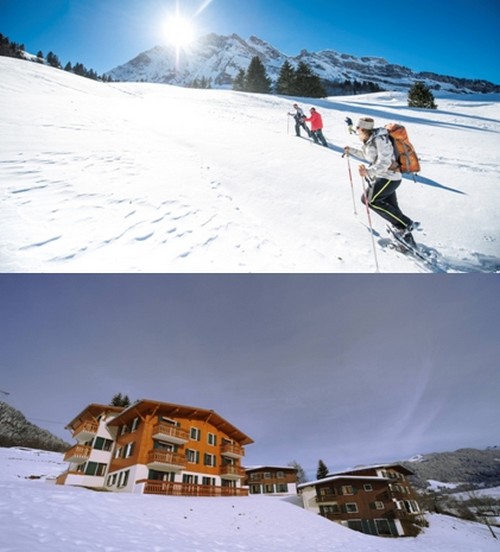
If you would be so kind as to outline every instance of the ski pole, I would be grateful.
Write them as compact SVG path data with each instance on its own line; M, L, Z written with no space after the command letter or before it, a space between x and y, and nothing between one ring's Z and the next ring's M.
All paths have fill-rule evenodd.
M376 268L376 272L378 273L380 272L379 267L375 244L373 228L370 211L368 204L369 201L365 185L365 181L363 177L361 177L364 197L364 203L366 207L367 214L371 236L372 246L374 257Z
M287 113L287 135L289 135L289 128L290 124L289 126L290 118L289 113Z
M342 156L347 158L348 171L349 175L353 203L354 213L357 217L356 201L355 203L354 189L352 173L349 155L348 153L344 153Z

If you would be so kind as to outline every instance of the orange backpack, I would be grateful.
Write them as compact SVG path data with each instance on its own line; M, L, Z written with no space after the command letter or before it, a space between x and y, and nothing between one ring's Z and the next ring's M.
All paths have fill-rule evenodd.
M420 172L420 165L418 156L412 144L410 143L407 132L404 126L393 123L391 123L385 126L385 127L389 133L394 149L396 161L399 169L402 173L416 173Z

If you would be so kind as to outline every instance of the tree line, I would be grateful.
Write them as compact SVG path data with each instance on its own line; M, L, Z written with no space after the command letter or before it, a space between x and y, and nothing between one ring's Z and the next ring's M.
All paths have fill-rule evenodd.
M25 45L14 42L7 37L0 33L0 56L12 57L26 60L25 51ZM83 64L78 62L73 65L70 61L64 67L65 71L74 73L74 74L95 80L99 80L105 82L112 82L111 78L104 75L99 76L93 69L87 69ZM44 57L43 51L39 51L36 57L36 61L43 64L45 63L53 68L63 69L62 63L57 55L51 51Z

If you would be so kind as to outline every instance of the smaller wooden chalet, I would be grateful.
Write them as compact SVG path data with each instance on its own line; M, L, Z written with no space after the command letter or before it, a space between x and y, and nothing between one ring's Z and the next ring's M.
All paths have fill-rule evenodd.
M280 494L297 494L297 469L289 466L280 466L267 465L250 467L245 469L246 473L245 484L249 489L250 494L269 494L273 495Z
M299 485L298 490L302 497L304 508L352 529L369 534L383 536L411 536L417 533L415 525L419 525L424 521L415 492L406 478L413 472L398 464L363 467L339 473L330 474L325 478Z

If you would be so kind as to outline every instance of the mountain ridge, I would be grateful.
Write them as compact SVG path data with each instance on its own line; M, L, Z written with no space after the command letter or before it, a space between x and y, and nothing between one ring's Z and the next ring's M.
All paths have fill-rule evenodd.
M104 74L117 81L162 83L189 87L193 81L201 78L210 79L214 88L230 88L240 69L246 70L252 58L257 55L262 61L271 80L275 84L283 63L287 60L294 68L301 62L305 62L322 81L329 95L338 93L340 84L346 81L371 82L384 89L397 90L408 90L415 82L422 81L433 90L443 90L457 93L485 93L500 92L500 85L478 79L468 79L446 75L441 75L428 71L416 72L407 67L390 63L383 58L374 56L357 57L330 49L314 52L303 49L298 55L292 56L284 54L265 41L255 36L245 40L236 34L225 36L211 33L198 38L188 49L177 52L173 46L158 46L138 54L135 58L109 71Z
M4 402L0 401L0 447L11 447L20 446L43 450L58 452L63 452L70 447L69 443L55 436L47 430L43 429L36 425L28 421L22 412L16 409Z

